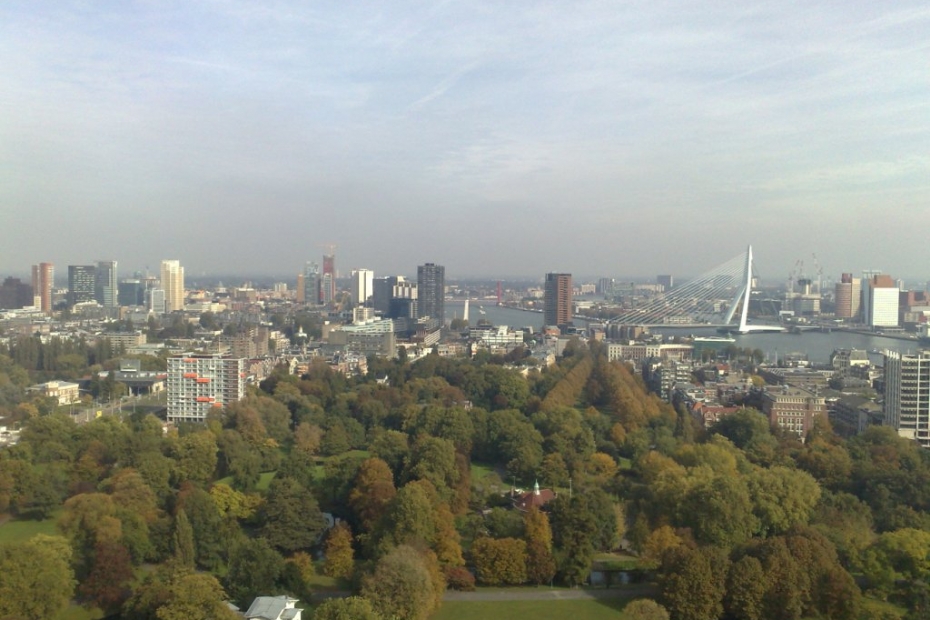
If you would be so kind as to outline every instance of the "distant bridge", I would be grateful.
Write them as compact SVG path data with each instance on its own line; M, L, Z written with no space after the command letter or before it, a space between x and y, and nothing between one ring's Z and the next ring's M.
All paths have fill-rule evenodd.
M785 331L781 326L758 324L749 324L747 317L753 277L753 262L752 245L746 251L681 286L657 295L642 306L625 310L608 322L612 324L635 325L654 327L664 326L717 327L723 330L741 334L765 331ZM738 323L733 323L737 308L741 308Z

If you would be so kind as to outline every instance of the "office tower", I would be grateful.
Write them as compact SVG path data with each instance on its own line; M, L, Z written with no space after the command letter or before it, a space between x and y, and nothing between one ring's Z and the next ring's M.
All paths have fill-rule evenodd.
M132 279L125 279L119 282L118 289L117 302L119 306L141 306L145 304L145 286L141 279L134 278Z
M27 284L23 283L20 279L12 277L7 277L0 286L0 309L20 309L34 304L34 298L33 289Z
M323 267L320 280L321 284L320 286L321 290L320 301L324 304L329 304L335 299L336 291L336 282L335 255L332 253L323 256Z
M427 316L438 321L440 326L444 326L444 299L445 289L444 266L427 263L418 267L417 277L418 313L418 318Z
M95 300L96 274L96 268L92 265L68 265L68 289L67 302L70 307L76 304L93 301Z
M159 287L145 290L147 311L160 315L166 313L166 298L165 291Z
M244 398L246 384L245 359L212 355L198 355L187 354L168 358L167 379L167 418L169 422L203 422L211 411Z
M566 326L572 324L572 275L565 273L547 273L545 277L544 294L544 321L546 325Z
M861 301L861 279L853 277L852 273L842 273L840 282L836 283L835 288L836 309L835 314L837 319L852 319L857 317L859 313Z
M296 294L296 299L297 303L306 303L306 296L305 275L301 273L297 275Z
M352 272L352 287L351 291L353 303L357 305L365 305L373 295L373 288L374 272L368 269L359 269Z
M372 305L375 310L385 316L387 316L394 285L397 283L398 279L403 280L403 276L388 276L390 277L376 278L373 281Z
M320 283L319 264L309 261L305 265L301 278L298 279L298 301L315 305L320 303L321 296Z
M864 285L862 291L862 300L863 322L872 328L889 327L897 327L899 323L898 311L899 307L899 291L892 277L888 275L873 275Z
M885 389L883 411L883 425L893 427L899 435L916 441L924 448L930 447L930 352L922 351L916 354L903 354L896 352L886 351L884 355Z
M656 280L657 284L663 285L665 291L670 291L673 287L674 282L672 275L658 275Z
M160 287L164 292L166 313L183 310L184 304L184 269L180 264L178 260L163 260L161 263L161 276Z
M54 265L51 263L44 262L32 266L32 287L35 300L34 304L44 313L49 314L52 312L52 290L54 283Z
M118 290L117 267L117 261L113 260L97 261L95 284L95 299L105 308L114 308L118 307Z

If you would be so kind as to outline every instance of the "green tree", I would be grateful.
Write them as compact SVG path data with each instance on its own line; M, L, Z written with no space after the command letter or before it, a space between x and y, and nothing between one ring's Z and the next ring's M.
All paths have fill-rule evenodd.
M195 551L193 530L185 512L183 508L180 508L175 516L172 544L174 556L181 565L189 568L193 568L195 563Z
M724 602L724 606L729 616L737 620L760 620L764 618L763 600L766 592L767 580L761 563L755 557L745 556L731 565L728 577Z
M664 557L661 568L660 586L662 603L674 618L684 620L717 620L723 611L724 584L717 578L708 553L701 549L679 546L668 551Z
M821 492L820 487L811 475L805 472L776 466L768 469L756 468L748 478L749 489L754 506L754 512L759 521L761 532L765 535L785 533L794 526L807 524L820 498Z
M331 529L326 539L325 548L325 555L324 572L327 576L345 579L350 579L354 570L354 554L352 546L352 536L351 529L344 523L340 523Z
M424 620L441 604L442 592L431 576L427 560L412 547L400 544L378 561L372 574L364 579L361 591L362 596L370 601L375 610L383 617L394 617L409 620Z
M212 480L217 464L217 456L218 448L214 435L208 431L201 431L180 437L175 444L173 452L177 463L177 472L182 481L187 480L203 484L207 483Z
M518 585L526 582L527 578L526 555L526 543L522 540L511 538L496 539L484 537L475 541L472 546L471 553L479 581L487 585Z
M272 480L266 501L260 512L260 517L263 524L261 530L262 534L274 548L287 552L310 548L317 540L325 524L315 498L309 491L294 480L285 478Z
M271 595L277 591L277 582L284 568L284 559L263 539L249 539L243 538L230 550L229 567L225 582L229 595L243 606L247 606L256 596Z
M381 620L381 616L375 611L370 601L365 598L357 596L343 598L332 598L324 601L314 610L313 620Z
M623 615L629 620L669 620L669 613L665 608L654 601L650 599L638 599L631 602L623 608Z
M75 582L71 566L71 548L65 538L48 536L39 534L24 542L8 543L0 546L0 618L22 618L26 620L41 620L54 617L66 607L74 591Z
M191 486L185 486L179 494L178 507L184 510L192 528L195 551L196 562L199 567L211 570L219 565L226 547L224 521L209 493L199 488Z
M183 572L169 581L167 601L155 612L156 620L234 620L239 617L226 606L226 595L216 578L209 574Z

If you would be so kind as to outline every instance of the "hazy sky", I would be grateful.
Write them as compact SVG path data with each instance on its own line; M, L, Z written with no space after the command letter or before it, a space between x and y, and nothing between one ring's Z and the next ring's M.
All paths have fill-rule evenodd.
M534 275L553 270L596 275L696 274L724 262L752 243L761 275L783 279L799 258L810 266L815 251L827 275L876 267L903 278L930 275L930 6L926 1L618 2L278 2L271 0L56 2L4 0L0 8L0 274L26 271L33 262L52 260L63 274L66 265L113 257L124 271L178 257L189 272L296 273L307 259L319 260L325 243L336 243L339 271L368 266L378 274L413 273L418 262L446 264L447 275Z

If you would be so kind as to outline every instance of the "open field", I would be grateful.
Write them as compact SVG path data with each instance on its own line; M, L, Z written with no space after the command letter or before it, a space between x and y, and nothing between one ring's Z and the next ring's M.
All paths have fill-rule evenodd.
M57 519L57 515L48 519L40 521L26 520L17 520L13 519L5 522L0 522L0 543L26 540L37 534L41 534L54 535L58 534L55 525Z
M524 620L529 617L535 620L562 620L566 618L582 618L586 620L623 620L624 616L620 611L627 601L622 599L609 599L599 600L583 599L581 600L538 600L516 601L445 601L439 611L432 616L432 620L483 620L489 618L504 620L513 619Z

